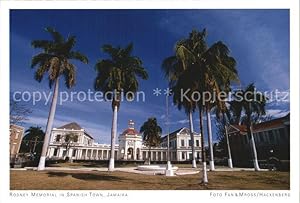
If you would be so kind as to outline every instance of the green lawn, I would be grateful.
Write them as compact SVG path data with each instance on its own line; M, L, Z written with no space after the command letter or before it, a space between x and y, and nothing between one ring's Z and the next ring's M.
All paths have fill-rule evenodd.
M110 190L108 189L117 190L190 190L213 189L219 190L228 189L237 189L235 190L246 189L273 190L290 189L290 176L288 172L258 172L250 171L228 172L208 172L209 182L207 186L200 185L200 178L201 174L188 175L172 177L166 177L162 175L155 176L121 172L101 172L93 171L89 172L71 171L16 171L12 170L10 176L10 188L13 190Z

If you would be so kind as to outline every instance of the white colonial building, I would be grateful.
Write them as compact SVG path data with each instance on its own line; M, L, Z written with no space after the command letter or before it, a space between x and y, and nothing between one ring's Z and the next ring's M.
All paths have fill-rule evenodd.
M110 156L110 145L96 143L93 137L89 134L79 125L73 122L52 130L47 156L48 159L64 159L71 156L73 160L108 160ZM143 144L142 136L134 127L134 122L130 120L127 129L119 135L119 144L116 144L115 151L115 156L119 160L146 160L151 156L151 161L167 161L167 136L162 137L161 144L159 147L153 148L150 149ZM192 159L190 131L190 129L183 127L169 134L170 155L171 161L184 161ZM201 157L201 149L200 134L194 132L195 155L199 160ZM77 135L77 139L73 142L69 143L71 147L67 149L65 146L65 136L69 134Z

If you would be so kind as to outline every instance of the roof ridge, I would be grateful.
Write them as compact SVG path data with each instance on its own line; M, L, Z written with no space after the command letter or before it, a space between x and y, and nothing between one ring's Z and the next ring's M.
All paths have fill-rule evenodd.
M58 129L70 129L79 130L84 129L76 122L71 122L69 123L68 123L62 126L58 127Z

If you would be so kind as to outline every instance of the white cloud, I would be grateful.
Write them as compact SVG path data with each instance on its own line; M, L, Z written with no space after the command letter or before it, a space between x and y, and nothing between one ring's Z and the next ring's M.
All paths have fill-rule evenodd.
M287 115L290 111L289 110L275 109L269 109L268 111L267 109L266 115L273 116L271 117L278 118L283 117Z

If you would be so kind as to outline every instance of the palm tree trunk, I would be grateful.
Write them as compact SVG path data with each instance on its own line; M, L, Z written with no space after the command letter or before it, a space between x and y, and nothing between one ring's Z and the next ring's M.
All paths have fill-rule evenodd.
M37 170L43 170L45 169L45 165L47 153L48 147L52 129L54 119L56 108L57 100L58 96L59 82L59 78L57 78L55 82L54 90L51 104L47 122L46 131L44 139L42 151Z
M207 125L208 135L208 140L210 155L210 170L213 171L215 170L214 161L213 149L212 132L210 111L209 108L206 108Z
M248 130L247 128L248 132L248 135L250 139L251 149L252 147L253 158L253 162L255 171L259 171L260 170L258 162L256 147L254 138L252 128L252 124L248 124L247 126Z
M227 146L228 154L228 166L229 168L233 168L231 153L231 151L229 139L228 135L227 126L225 115L225 113L223 113L223 122L225 133L226 142Z
M231 154L231 150L229 140L227 129L226 123L224 127L225 127L225 134L227 146L228 154L228 166L229 168L233 168L232 159Z
M192 156L192 167L194 168L198 167L196 165L195 154L194 139L194 129L193 124L192 111L189 112L189 116L190 132L191 140Z
M114 163L115 147L115 141L117 130L117 120L118 106L116 105L114 105L113 110L112 129L111 127L111 151L110 155L109 166L108 170L111 171L115 170L114 169Z
M200 126L201 142L201 150L202 154L201 152L202 168L203 176L202 183L206 184L207 183L208 183L207 169L206 162L205 144L204 139L204 135L203 120L203 116L202 109L203 108L199 107L199 118Z

